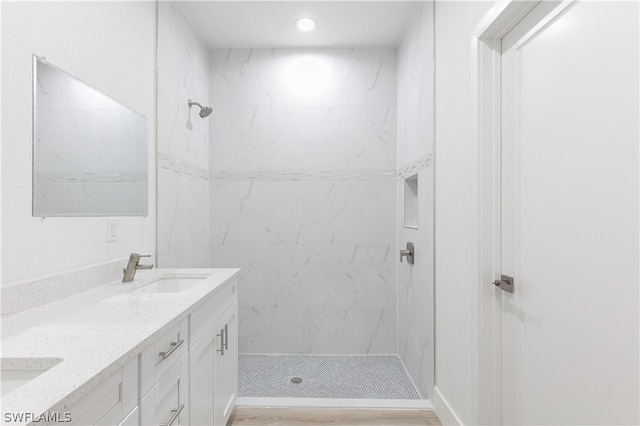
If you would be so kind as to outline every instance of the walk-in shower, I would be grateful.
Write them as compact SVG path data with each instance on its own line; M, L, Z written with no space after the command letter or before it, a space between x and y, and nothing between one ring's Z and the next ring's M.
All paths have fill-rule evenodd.
M349 43L307 46L292 38L287 46L256 48L212 38L192 46L212 28L210 21L194 32L205 12L198 8L235 7L235 2L159 2L158 236L159 262L165 267L242 267L238 285L238 393L241 398L297 398L299 404L313 398L375 401L370 406L400 399L419 406L432 396L434 371L433 222L433 92L432 3L410 3L395 47L388 43L372 47L346 47ZM405 224L404 186L407 179L413 183L414 196L409 223ZM200 106L200 117L208 117L215 108L215 120L191 120L185 99L196 99L209 108L190 100L189 107ZM323 20L315 32L303 34L294 29L292 18L290 28L309 42L331 24ZM169 34L185 32L182 43L163 45L165 25ZM413 242L413 264L400 254ZM408 2L370 2L377 3L406 8ZM297 2L283 2L282 7L295 9Z

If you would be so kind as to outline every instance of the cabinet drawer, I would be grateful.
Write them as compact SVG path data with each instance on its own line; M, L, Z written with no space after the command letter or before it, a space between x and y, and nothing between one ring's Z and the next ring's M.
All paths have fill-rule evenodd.
M173 419L173 425L189 425L188 390L188 360L186 355L176 363L173 364L166 373L156 384L146 396L140 400L139 408L140 410L140 420L142 425L156 425L169 424Z
M144 396L153 386L188 350L188 320L184 319L162 335L156 338L155 343L143 351L140 355L141 386L140 395Z
M119 424L129 412L133 410L137 403L138 375L138 361L136 357L100 384L88 394L70 407L71 425L98 425Z
M224 308L231 305L237 298L237 277L220 286L222 287L189 316L189 347L193 346L205 333L214 323L222 312L224 312Z

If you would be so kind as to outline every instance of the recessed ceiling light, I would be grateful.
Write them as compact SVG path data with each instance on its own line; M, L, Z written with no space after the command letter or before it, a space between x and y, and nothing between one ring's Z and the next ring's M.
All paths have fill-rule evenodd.
M307 17L303 17L296 20L295 23L296 26L300 31L307 32L311 31L315 29L317 25L317 23L314 19Z

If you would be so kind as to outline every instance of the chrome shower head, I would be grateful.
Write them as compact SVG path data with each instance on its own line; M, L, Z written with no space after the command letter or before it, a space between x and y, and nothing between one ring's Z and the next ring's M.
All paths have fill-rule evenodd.
M200 106L200 110L199 114L201 118L204 118L208 116L212 113L212 108L203 106L200 103L189 100L188 103L189 108L190 108L194 105Z
M199 112L200 117L204 118L208 116L212 113L212 108L210 107L202 107L200 113Z

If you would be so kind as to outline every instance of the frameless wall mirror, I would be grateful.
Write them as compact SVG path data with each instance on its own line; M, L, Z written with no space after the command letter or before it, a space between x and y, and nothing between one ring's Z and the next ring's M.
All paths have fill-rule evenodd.
M145 117L123 105L110 97L34 55L33 97L33 216L39 217L58 216L146 216L148 212L148 176L147 121Z

